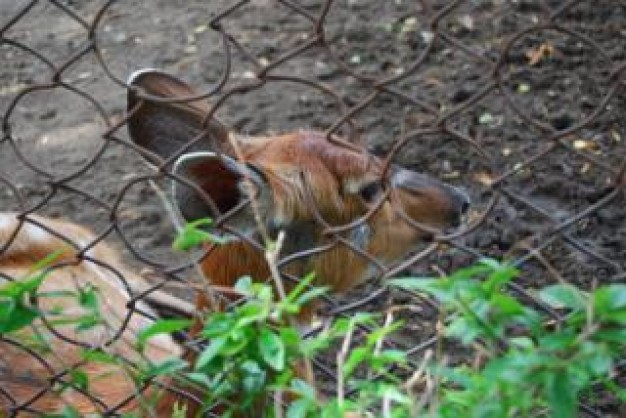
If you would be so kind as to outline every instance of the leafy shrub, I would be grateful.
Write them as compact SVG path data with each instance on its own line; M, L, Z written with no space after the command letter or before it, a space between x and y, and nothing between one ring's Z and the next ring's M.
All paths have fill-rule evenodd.
M445 335L473 348L485 357L479 367L462 366L450 367L434 364L431 371L441 379L440 398L432 401L437 408L427 416L440 417L476 417L547 416L558 418L576 417L581 396L590 394L600 385L626 401L625 392L615 387L610 378L617 360L624 357L626 338L626 284L613 284L599 287L591 292L585 292L569 284L557 284L542 289L537 293L540 300L563 313L562 317L554 318L546 313L521 303L506 292L506 284L520 273L512 266L491 260L483 260L478 264L441 279L426 279L410 278L393 280L390 285L423 292L433 296L440 302L445 326Z
M444 336L473 350L478 360L453 366L426 357L421 378L422 392L416 395L408 383L388 371L394 366L410 371L406 353L383 348L381 341L402 326L401 322L381 321L381 315L362 313L333 321L314 337L303 338L293 318L306 303L322 295L326 290L311 287L314 275L307 276L283 298L277 297L271 284L254 283L249 277L240 278L235 288L243 298L233 309L207 314L199 334L207 343L191 364L178 357L156 364L146 362L133 371L139 387L157 376L171 377L201 391L207 411L219 402L226 410L225 415L300 418L312 417L335 418L352 412L361 416L453 418L458 417L543 417L568 418L577 416L581 399L592 397L597 390L604 390L626 403L626 391L616 385L612 379L617 361L624 358L626 343L626 284L609 284L587 292L565 283L545 287L537 292L538 299L560 315L555 316L535 306L525 305L507 291L507 284L520 274L512 265L484 259L477 264L457 271L444 278L400 278L389 281L389 286L422 293L436 299L440 305ZM28 301L34 297L47 297L39 288L47 276L46 268L54 259L54 254L33 267L30 276L0 286L0 334L18 334L42 314ZM307 381L294 371L334 344L342 345L337 356L338 396L322 400L312 381ZM89 314L74 319L77 329L87 329L99 323L98 290L89 286L63 296L73 298ZM182 331L192 323L186 319L164 319L155 322L138 336L137 347L140 352L154 335ZM219 243L221 238L196 230L201 223L186 228L176 244L181 248L188 248L206 240ZM123 362L102 351L84 350L84 359L123 366ZM362 344L354 347L352 336L364 324L371 330ZM73 385L88 389L87 374L70 372ZM70 406L51 416L72 417L79 416ZM346 396L346 386L357 389L355 396ZM179 405L174 416L185 416L185 408ZM277 406L282 400L286 406L284 412ZM59 321L63 321L62 312L55 312Z

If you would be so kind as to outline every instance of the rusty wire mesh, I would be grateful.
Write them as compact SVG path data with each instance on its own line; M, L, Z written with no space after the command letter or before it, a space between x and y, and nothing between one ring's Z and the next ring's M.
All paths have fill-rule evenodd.
M33 223L32 212L68 218L96 230L98 240L119 241L134 268L148 267L155 289L185 281L186 262L169 258L169 220L145 202L154 198L150 183L170 179L168 164L152 170L138 164L141 151L125 136L126 113L119 107L126 90L125 75L144 64L162 67L192 82L215 106L214 111L240 130L254 135L300 127L321 129L328 137L341 136L349 143L362 143L385 160L435 175L468 189L474 201L468 224L450 235L443 235L391 266L372 259L377 278L347 295L327 298L329 316L347 315L356 310L394 310L407 322L404 330L384 343L406 351L415 362L438 341L435 305L415 295L383 287L383 279L401 274L439 275L487 256L506 257L522 269L522 277L510 286L512 294L558 317L533 296L532 288L565 280L589 288L597 284L625 281L626 227L624 222L625 154L624 96L626 77L624 59L626 6L623 2L545 1L374 1L322 2L306 1L168 2L145 6L136 1L80 2L48 0L2 3L0 25L2 136L0 148L1 209L18 211L23 221ZM328 234L323 248L312 248L304 254L286 254L282 263L336 246L349 246L364 257L370 257L348 240L341 226L320 225ZM316 365L329 393L334 389L334 356L318 359ZM59 141L73 135L91 145L77 144L74 157L59 160L55 152L68 154ZM0 389L14 414L31 411L32 399L22 404ZM617 414L610 405L582 406L589 417ZM116 414L123 405L107 405L95 398L105 414ZM63 380L67 371L50 377L50 387ZM175 39L150 38L157 31ZM4 344L19 344L1 335ZM39 356L24 346L24 355Z

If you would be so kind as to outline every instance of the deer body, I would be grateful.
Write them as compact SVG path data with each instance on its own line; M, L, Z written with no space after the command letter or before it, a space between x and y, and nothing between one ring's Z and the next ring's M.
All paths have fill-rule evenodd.
M82 414L103 411L122 403L137 393L136 385L131 376L119 365L83 360L83 347L100 348L108 354L133 362L143 361L136 348L137 333L151 324L151 320L136 312L131 312L127 306L130 298L118 273L131 283L140 284L144 282L141 277L124 268L115 251L102 242L86 251L85 258L79 257L75 247L37 225L43 225L70 239L80 248L85 248L95 241L95 234L74 224L33 216L28 216L34 223L18 221L16 214L0 213L0 247L10 244L0 255L0 286L8 284L4 278L23 280L33 275L33 266L51 254L57 254L49 268L48 273L37 292L42 295L35 304L57 334L52 333L42 320L38 319L31 325L14 334L0 335L0 413L9 413L12 406L27 406L26 410L21 410L19 416L37 416L42 413L60 412L65 405L70 405ZM103 322L81 332L76 330L76 324L54 323L62 319L77 319L90 313L70 293L93 288L98 297L100 314ZM156 362L181 354L180 348L167 336L160 335L149 341L145 351L146 358ZM90 386L83 392L79 386L59 391L62 384L72 382L71 369L87 374ZM149 307L140 302L136 307L145 312L151 312ZM137 403L129 402L128 408L137 408ZM36 335L44 340L37 345ZM27 351L29 346L39 357ZM43 347L43 343L49 345L50 351Z
M258 237L260 227L273 237L279 229L287 234L282 255L295 255L281 270L297 277L315 271L317 285L328 285L333 292L347 291L376 272L375 265L363 252L382 264L397 261L434 230L457 224L468 205L468 198L455 188L415 172L394 166L384 172L384 163L364 150L335 143L319 132L299 131L279 136L247 137L230 132L216 119L206 120L211 108L203 101L182 101L197 94L184 83L162 72L147 70L136 73L129 81L128 124L131 140L144 149L147 160L184 181L174 184L173 194L181 215L188 220L209 216L224 226L228 234L238 237L227 244L210 248L201 266L205 279L215 285L231 287L241 276L248 275L257 280L266 280L270 275L263 253L246 239ZM55 250L62 249L61 260L64 268L54 269L43 283L46 290L75 290L77 283L90 283L98 289L104 300L101 310L107 323L92 330L87 340L89 347L104 344L122 328L121 337L105 349L130 359L137 359L133 348L139 331L152 322L134 312L127 326L123 327L130 298L115 270L134 283L141 283L143 279L122 266L115 252L101 242L77 258L77 251L62 240L27 222L23 224L15 239L9 240L18 225L15 215L5 214L0 216L0 249L10 241L10 245L0 255L0 272L14 279L24 278L33 264ZM0 410L34 399L39 390L46 392L30 404L35 411L58 411L65 401L83 413L105 410L122 402L136 391L134 383L115 366L86 362L86 373L97 382L87 390L102 400L100 404L74 389L58 395L49 390L50 376L81 362L79 347L47 332L52 348L48 362L60 366L49 371L31 355L9 345L0 337L0 388L9 393L9 398L0 389ZM80 248L87 248L95 239L93 234L75 225L34 217L37 221L68 237ZM169 338L159 337L152 340L146 350L147 359L155 362L172 355L180 355L181 349ZM177 395L171 393L161 398L156 416L169 416ZM345 242L339 242L336 235L326 233L328 229L354 223L338 234ZM201 293L196 300L198 310L209 308L207 298ZM85 338L68 327L64 327L70 339ZM322 248L313 255L301 256L297 254L315 247ZM54 308L53 302L44 302L43 310ZM425 225L427 229L413 228L412 222ZM60 352L63 358L62 364L53 360ZM136 408L140 405L133 400L127 408ZM21 373L15 380L8 371ZM172 99L170 103L149 97ZM37 382L26 382L26 377L33 377ZM194 416L193 407L188 410L188 416ZM105 262L110 269L93 260Z

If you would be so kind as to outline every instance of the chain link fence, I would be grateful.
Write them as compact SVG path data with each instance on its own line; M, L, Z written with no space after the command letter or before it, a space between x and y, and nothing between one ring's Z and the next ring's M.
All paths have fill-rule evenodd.
M487 257L506 258L522 270L521 278L509 285L512 294L557 318L561 317L534 297L533 288L566 281L589 289L599 284L624 282L626 265L625 180L626 3L618 1L438 1L254 1L222 2L50 1L2 2L0 24L0 105L3 129L0 144L0 205L3 211L17 211L26 223L37 224L32 213L65 218L93 229L99 239L121 247L131 267L149 277L153 288L131 299L135 301L159 288L188 299L199 286L188 283L189 259L169 249L175 229L162 201L172 177L168 160L156 168L141 163L142 151L127 137L126 124L133 111L124 110L127 74L144 66L159 67L190 82L214 105L212 112L240 132L255 135L305 128L318 129L339 146L363 145L384 161L431 174L466 189L473 199L467 223L452 234L440 235L392 265L380 263L347 238L345 225L316 224L325 234L324 245L297 254L285 254L279 264L344 245L370 260L377 277L347 294L326 297L324 313L337 317L360 310L394 312L406 325L384 344L406 352L415 364L439 342L436 305L422 296L384 287L385 279L400 275L439 276ZM314 362L320 378L331 394L336 381L334 355ZM587 417L619 416L614 403L582 405ZM13 415L30 411L36 397L22 401L0 388ZM106 415L117 414L123 405L107 405L93 397ZM63 381L69 370L50 376L50 387ZM21 350L45 365L46 359L24 345ZM448 344L450 359L462 359L460 348ZM0 344L20 344L0 335Z

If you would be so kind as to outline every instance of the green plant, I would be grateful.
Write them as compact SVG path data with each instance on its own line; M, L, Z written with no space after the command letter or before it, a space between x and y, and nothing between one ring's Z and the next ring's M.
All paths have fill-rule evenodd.
M200 336L209 343L198 355L190 370L178 375L206 395L204 400L206 409L219 402L226 408L226 415L271 417L282 413L270 399L291 399L285 411L287 418L324 417L343 417L346 411L367 411L384 398L395 405L407 405L409 401L399 388L401 382L386 370L392 364L405 364L405 353L380 348L380 341L399 327L401 323L378 324L379 315L361 313L335 321L315 337L302 339L295 318L305 304L325 293L327 289L310 287L315 275L311 274L302 279L292 290L281 298L270 284L255 283L248 277L242 277L234 288L242 297L241 303L226 312L213 312L206 315ZM325 349L343 337L345 346L337 368L342 381L360 389L357 399L345 399L341 396L327 401L319 397L317 389L294 371ZM187 225L176 240L178 248L187 249L204 242L221 243L212 233L198 229L212 224L204 221ZM363 345L347 351L356 328L365 324L372 329ZM168 324L160 321L140 337L140 342L160 332L167 332ZM355 370L360 366L380 375L376 380L359 377ZM268 242L269 250L277 251L277 243Z
M291 319L306 303L322 294L326 289L309 288L314 275L308 275L283 299L277 298L271 285L253 282L249 277L240 278L235 288L242 296L243 300L238 306L223 312L214 312L206 315L200 336L208 342L188 369L173 360L175 366L160 375L171 375L188 385L193 385L204 397L203 401L207 411L219 403L224 410L224 416L277 416L280 408L271 399L288 400L285 415L289 418L321 417L338 418L348 411L368 411L384 399L394 404L394 417L404 417L410 402L401 389L401 381L387 371L389 366L406 363L405 354L398 351L381 349L378 342L402 325L396 322L380 326L377 320L381 315L363 314L337 320L316 336L304 339ZM315 387L295 372L304 363L342 338L344 339L343 357L338 366L342 380L359 389L359 396L353 400L340 398L327 400L320 398ZM140 336L140 343L161 332L170 332L184 326L183 322L162 320L157 322ZM363 345L348 350L354 330L363 324L372 328ZM356 370L360 366L380 375L375 380L357 376Z
M487 259L442 278L400 278L389 281L389 286L430 295L439 302L443 336L467 347L475 356L454 366L425 355L419 377L425 383L418 394L414 391L415 382L405 382L389 370L400 367L411 373L406 352L384 348L382 342L403 325L379 314L360 313L334 320L313 337L303 338L294 318L307 303L323 294L327 289L311 287L314 274L306 276L282 298L271 284L254 283L250 277L241 277L234 289L242 298L232 309L206 314L198 337L205 339L206 345L191 362L177 357L160 362L138 361L133 368L114 355L98 349L82 351L82 360L121 366L136 380L138 389L155 378L166 377L199 390L203 395L205 411L220 404L223 416L307 418L344 418L349 411L359 416L452 418L457 417L536 417L573 418L577 415L581 399L590 398L600 389L626 402L626 392L611 379L617 362L626 352L626 284L611 284L584 291L566 282L537 290L537 298L561 314L556 317L523 302L509 294L507 284L521 273L509 264ZM25 278L0 285L0 331L42 351L50 350L37 332L23 333L26 328L37 329L36 321L43 313L31 301L37 298L69 298L82 308L83 315L67 318L60 307L44 314L51 325L72 326L79 332L101 324L98 288L87 285L70 292L45 292L40 290L57 255L53 254L35 265ZM326 399L321 397L315 384L296 372L315 356L329 349L337 351L337 396ZM138 351L144 350L150 338L183 330L192 325L188 319L161 319L141 331L135 340ZM187 249L207 241L219 244L223 239L200 229L211 222L197 222L186 227L177 241L178 248ZM78 370L71 370L66 377L67 386L89 390L88 375ZM50 417L74 418L78 413L69 405ZM175 405L173 416L187 416L186 405ZM158 400L149 397L142 401L148 408ZM347 388L355 389L354 396L347 396Z
M556 320L545 313L523 304L508 294L506 284L520 273L512 266L492 260L482 260L479 264L456 272L445 278L410 278L393 280L390 285L426 293L440 301L445 328L445 336L453 338L475 349L483 358L478 367L464 365L453 367L433 363L431 371L441 379L440 396L429 401L428 416L439 417L525 417L548 416L558 418L577 417L578 405L581 395L590 394L599 384L619 396L625 396L611 384L611 373L617 359L623 358L626 345L626 284L605 285L587 293L569 284L559 284L547 287L538 292L539 298L553 308L563 310L563 319Z
M48 275L47 267L58 257L59 253L53 253L33 265L28 275L18 280L8 282L0 287L0 334L15 332L31 324L41 315L38 309L30 303L31 299L36 296L39 288Z

